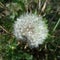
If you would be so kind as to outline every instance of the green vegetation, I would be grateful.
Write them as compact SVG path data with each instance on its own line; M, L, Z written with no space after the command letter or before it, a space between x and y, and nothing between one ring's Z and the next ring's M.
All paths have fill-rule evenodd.
M60 60L60 0L0 0L0 59L3 60ZM17 40L13 34L12 31L13 33L13 26L14 22L18 16L19 17L21 14L27 13L25 12L34 13L38 15L40 14L45 20L47 20L49 32L49 36L48 37L43 45L42 46L41 44L39 48L30 49L29 47L25 48L27 46L25 45L27 44L23 43L19 45Z

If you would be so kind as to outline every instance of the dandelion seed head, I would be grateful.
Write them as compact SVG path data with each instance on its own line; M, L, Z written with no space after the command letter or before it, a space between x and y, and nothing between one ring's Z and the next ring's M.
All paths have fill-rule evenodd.
M18 19L17 17L17 21L15 21L14 26L14 32L13 32L17 39L21 39L23 41L27 41L27 42L29 46L30 47L35 48L33 47L38 47L40 45L38 44L43 44L43 43L47 37L48 35L48 29L46 24L45 21L44 22L41 16L38 16L34 14L24 14L26 15L21 15ZM27 40L23 38L25 37L23 37L24 35L27 39Z

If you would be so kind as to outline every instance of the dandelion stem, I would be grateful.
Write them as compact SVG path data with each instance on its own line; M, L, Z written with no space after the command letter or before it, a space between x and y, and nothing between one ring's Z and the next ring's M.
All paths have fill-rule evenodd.
M55 31L60 22L60 18L53 29L53 33Z

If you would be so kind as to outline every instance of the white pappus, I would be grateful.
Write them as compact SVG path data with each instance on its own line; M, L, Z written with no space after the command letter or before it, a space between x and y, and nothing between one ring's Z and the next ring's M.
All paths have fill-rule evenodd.
M34 14L29 14L31 13L22 15L18 18L17 19L14 24L14 31L13 32L17 39L19 39L23 41L27 41L27 42L29 46L29 47L34 48L38 47L40 45L38 44L43 44L43 42L44 42L48 35L48 28L45 22L42 17Z

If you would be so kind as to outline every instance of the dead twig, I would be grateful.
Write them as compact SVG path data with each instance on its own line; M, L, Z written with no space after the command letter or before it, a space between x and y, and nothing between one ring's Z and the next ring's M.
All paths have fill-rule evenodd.
M25 50L28 46L28 43L27 43L24 48Z
M8 31L2 26L0 24L0 27L4 32L8 34L12 37L14 37L14 35Z
M9 32L0 25L0 27L4 32L9 33Z
M38 0L39 9L38 7L39 11L41 8L41 0Z
M46 0L41 10L41 12L44 12L47 5L48 0Z

